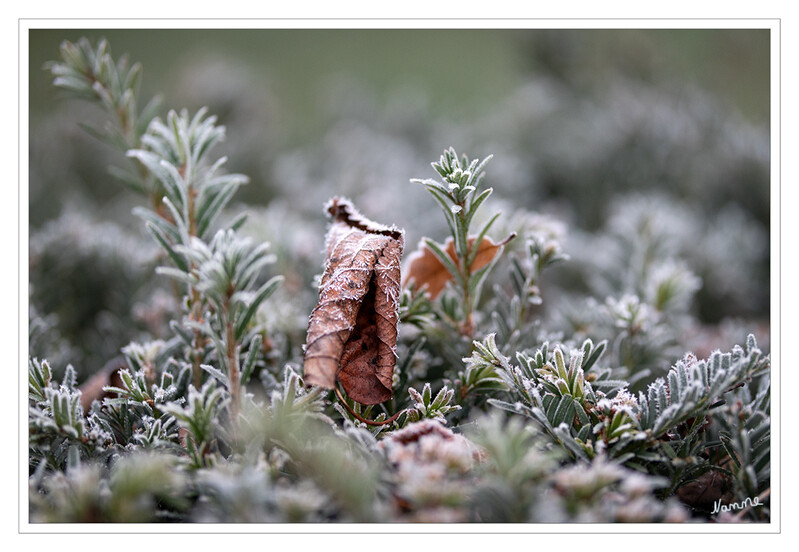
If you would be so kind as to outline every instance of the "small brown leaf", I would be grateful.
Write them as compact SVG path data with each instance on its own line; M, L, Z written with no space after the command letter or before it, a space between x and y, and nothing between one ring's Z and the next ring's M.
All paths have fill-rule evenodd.
M421 241L416 251L408 258L408 273L405 285L415 282L417 289L425 288L431 299L435 299L453 277L445 266L424 241ZM470 273L478 270L490 264L498 254L502 247L516 234L512 235L499 243L495 243L488 237L484 237L479 246L478 251L469 269ZM457 266L458 263L453 237L447 237L443 249ZM469 248L473 246L476 237L472 236L468 240Z
M350 398L364 405L377 404L391 398L397 329L400 287L400 262L404 245L404 230L387 227L364 218L347 199L333 198L326 208L333 220L326 239L326 261L320 287L318 304L311 313L305 350L304 371L306 384L333 389L338 380Z
M710 509L716 501L721 500L728 502L731 497L730 493L731 485L729 477L722 473L714 470L710 470L701 475L696 479L687 483L679 488L676 492L677 497L685 504L694 508L701 509Z

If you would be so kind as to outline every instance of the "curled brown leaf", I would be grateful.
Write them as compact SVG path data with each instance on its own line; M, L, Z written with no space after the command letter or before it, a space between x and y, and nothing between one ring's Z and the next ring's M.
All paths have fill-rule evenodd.
M304 362L305 383L333 390L338 380L350 398L365 405L382 403L391 397L396 344L400 287L400 262L404 245L404 231L373 222L360 215L349 200L334 197L325 208L333 220L326 238L326 258L317 305L310 315Z
M451 273L425 242L421 241L416 251L409 257L407 274L405 286L414 281L417 290L425 289L432 300L437 297L453 277ZM474 259L468 271L472 273L490 264L500 252L502 248L516 234L512 235L497 244L490 237L484 237L481 241ZM453 237L447 237L443 249L457 267L458 261ZM476 237L472 236L468 240L470 251L474 244Z

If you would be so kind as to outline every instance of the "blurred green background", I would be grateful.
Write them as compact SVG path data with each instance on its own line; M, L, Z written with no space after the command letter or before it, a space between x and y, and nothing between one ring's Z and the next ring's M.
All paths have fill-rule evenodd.
M424 235L442 239L447 230L434 202L410 178L434 176L429 165L450 145L474 158L495 154L488 168L488 184L496 189L492 202L510 215L517 209L555 217L570 229L564 248L574 259L556 276L558 290L599 299L627 292L618 264L628 260L623 251L608 253L626 220L650 216L672 255L704 282L691 309L702 324L719 325L732 318L769 324L770 144L770 32L764 29L560 30L419 29L365 30L49 29L30 31L30 217L31 317L39 329L31 354L99 367L131 340L164 336L164 320L175 308L161 280L152 278L157 251L130 210L142 201L107 174L108 165L125 163L123 156L80 130L79 123L102 126L104 118L98 107L62 97L43 65L57 57L62 40L107 38L115 58L125 53L143 65L142 104L156 93L163 94L163 110L207 106L227 128L227 139L214 155L228 155L227 170L247 174L252 181L235 195L232 212L252 212L244 232L270 242L279 259L274 271L286 275L292 312L280 316L301 333L314 300L313 277L319 270L325 221L320 208L334 194L349 195L368 217L406 228L408 253Z
M383 93L409 84L425 88L437 108L454 117L488 105L520 82L530 72L542 70L563 74L580 70L589 74L606 75L619 71L653 79L662 78L695 83L728 101L754 122L767 123L769 115L769 30L714 29L498 30L474 29L453 30L387 29L345 30L272 29L256 30L50 29L30 31L30 112L32 124L48 114L55 94L43 64L57 56L60 42L85 36L94 40L105 36L116 53L128 52L145 66L144 95L167 90L175 84L172 77L191 59L228 57L246 64L249 70L269 76L279 97L289 98L290 116L296 119L296 132L313 131L321 86L334 74L352 74Z

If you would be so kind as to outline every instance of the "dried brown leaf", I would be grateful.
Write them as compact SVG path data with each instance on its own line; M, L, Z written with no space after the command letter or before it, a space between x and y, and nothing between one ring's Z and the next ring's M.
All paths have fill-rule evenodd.
M413 281L416 285L416 289L425 289L433 300L437 297L453 277L445 266L424 241L421 241L416 251L409 257L407 277L405 284L409 284ZM478 270L491 263L508 240L496 243L488 237L484 237L479 246L478 251L469 269L470 273ZM458 264L453 237L448 237L444 244L444 250L456 265ZM471 249L476 237L469 237L468 244Z
M326 239L326 260L317 304L310 316L304 363L305 384L333 389L338 380L349 397L362 404L369 405L383 402L391 397L397 330L400 287L400 264L404 243L404 232L400 229L384 226L364 218L347 199L333 198L326 208L333 220Z
M685 504L694 508L703 509L710 509L716 501L721 500L729 502L732 497L730 493L731 485L729 477L722 473L714 470L710 470L701 475L696 479L687 483L679 488L676 492L677 497Z

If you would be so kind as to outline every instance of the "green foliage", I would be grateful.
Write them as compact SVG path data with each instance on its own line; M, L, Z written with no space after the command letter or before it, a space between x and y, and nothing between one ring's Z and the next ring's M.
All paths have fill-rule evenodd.
M160 200L169 213L161 213L141 208L134 211L148 223L148 229L170 255L171 259L181 268L185 268L185 262L166 246L173 243L187 245L192 235L206 240L211 225L240 186L248 181L244 175L216 175L225 161L224 157L209 165L206 158L211 148L225 137L225 129L216 125L216 117L205 117L206 109L200 109L192 118L185 109L179 114L171 110L165 124L157 118L150 123L147 133L142 137L142 144L147 148L128 151L128 156L137 160L153 175L164 191L164 196Z
M101 130L83 124L84 129L97 138L114 146L122 152L139 147L150 123L158 113L161 98L155 97L140 109L138 97L143 67L138 63L130 64L126 56L122 56L116 61L112 58L108 42L102 39L95 47L83 37L76 44L65 40L60 47L61 61L49 63L46 67L54 77L53 84L71 95L100 105L111 118ZM153 194L156 190L150 190L151 185L146 174L134 167L125 169L114 167L109 171L123 183L138 192Z
M486 453L486 461L480 469L484 474L473 496L471 507L479 520L487 522L512 522L523 523L533 517L532 510L536 502L543 498L542 490L549 475L557 470L560 457L557 450L547 447L546 441L534 427L525 424L521 418L512 418L505 420L495 412L492 416L486 416L468 435Z
M29 462L31 466L41 466L41 468L62 469L66 466L70 458L74 459L83 456L96 456L102 459L113 437L96 414L85 416L81 404L81 391L75 387L75 373L72 367L68 367L62 384L58 385L52 380L49 364L45 361L40 362L36 359L30 359L28 367L29 381Z
M398 424L401 427L409 423L417 422L423 419L432 419L437 420L442 423L446 423L446 415L461 408L459 405L450 405L456 390L447 388L446 385L439 390L437 394L433 397L430 384L426 382L421 393L413 388L409 388L408 392L413 402L413 407L405 410L402 415Z
M410 324L418 328L422 329L427 325L431 323L434 315L434 309L427 294L423 293L415 293L415 284L411 283L407 287L403 289L400 299L399 314L400 321L404 324Z
M52 375L49 364L46 360L41 362L34 358L29 360L29 400L35 403L46 402L45 389L49 387L52 377Z
M139 523L171 520L170 515L162 508L183 509L189 504L183 497L188 489L186 476L179 467L177 458L172 455L142 453L117 459L106 478L102 466L96 463L73 465L65 472L59 472L42 482L46 492L31 495L41 521L57 523Z
M299 366L317 243L310 240L300 208L294 220L279 206L258 212L265 236L244 235L246 218L230 206L247 176L221 173L226 160L210 155L227 133L207 111L170 111L164 120L156 117L157 102L138 110L139 67L111 57L106 42L63 44L61 61L48 65L56 86L104 107L110 123L95 135L125 152L133 167L121 179L149 197L134 210L159 251L158 269L138 258L126 262L164 285L158 324L114 352L123 356L99 392L78 379L92 374L91 363L77 370L65 362L56 379L55 363L29 356L29 513L35 522L517 522L679 522L709 519L710 509L690 494L717 494L728 502L759 498L762 505L716 521L770 521L771 433L769 358L751 334L728 352L683 353L705 342L688 339L701 277L716 275L687 254L677 215L645 201L623 203L596 235L567 241L556 220L521 209L513 216L482 215L493 188L482 188L486 159L472 161L449 148L433 166L441 180L419 180L443 213L455 254L430 237L423 240L450 275L453 283L435 300L411 284L401 292L393 400L373 406L336 402L328 390L305 386ZM30 335L38 348L63 320L62 314L43 316L32 307ZM508 236L485 265L473 270L479 244L493 227ZM101 258L123 258L130 253L118 240L104 243ZM365 162L378 156L370 149L354 161ZM52 234L45 251L61 249Z
M208 245L195 237L191 242L191 247L177 246L176 250L187 259L186 268L193 267L189 270L166 268L158 269L159 273L171 276L184 282L204 296L213 308L220 316L220 323L234 327L234 336L237 340L243 337L254 314L258 308L276 289L282 278L277 276L258 286L258 278L263 268L273 261L273 257L267 254L268 244L255 245L251 239L238 236L233 230L218 232ZM207 326L203 326L202 330L211 337L216 334Z
M489 399L490 403L506 411L522 414L536 421L573 458L584 461L599 455L605 455L636 469L669 476L672 491L713 467L707 460L706 450L723 445L735 467L737 496L757 497L768 474L767 437L770 433L768 416L761 410L750 407L747 413L736 408L738 424L729 414L723 415L719 409L728 394L767 373L771 363L758 348L754 336L749 335L744 348L737 346L729 353L714 352L706 361L690 356L674 365L665 378L658 378L636 397L626 390L627 382L606 379L607 372L590 371L591 367L600 359L605 343L595 348L588 339L579 350L572 349L568 368L560 346L548 353L548 343L541 347L532 358L524 353L516 354L521 367L510 366L508 359L495 350L493 357L505 366L499 371L517 402ZM709 439L706 427L714 420L729 429L721 433L721 442ZM758 447L753 454L749 438L751 432ZM606 394L601 388L613 390Z
M441 177L443 181L413 179L412 182L423 184L442 209L454 243L455 261L446 253L445 246L425 237L424 242L452 276L459 294L459 303L443 300L442 307L448 318L460 321L460 332L470 336L474 328L472 313L479 301L481 289L494 263L490 262L481 268L472 269L484 238L501 213L494 214L475 235L470 232L472 223L481 206L493 192L492 188L480 190L484 176L483 169L492 156L482 160L476 159L471 161L465 156L459 159L454 148L448 148L442 155L439 161L432 163L433 168ZM503 243L513 239L512 234Z
M208 380L198 392L193 386L189 386L189 392L185 407L181 404L173 402L163 405L160 409L165 413L173 416L179 426L186 431L185 446L194 466L199 467L204 465L208 461L206 457L218 448L217 439L221 428L219 422L220 415L229 400L222 388L217 388L214 380Z
M492 320L502 343L519 344L525 339L523 332L530 322L531 308L542 304L543 300L541 293L540 284L544 270L568 260L569 256L564 253L559 242L546 234L538 232L532 232L526 235L526 241L521 255L515 253L511 256L509 273L512 286L509 294L497 293L499 300L492 315Z
M745 406L736 402L724 416L717 416L713 419L720 419L723 428L720 432L721 442L730 459L729 469L732 473L737 501L741 502L748 498L759 496L767 489L770 478L770 450L771 427L770 418L766 412L755 408L751 403Z
M473 392L477 393L506 388L496 369L508 368L507 360L501 354L497 348L493 334L489 334L482 343L474 342L475 349L470 358L464 358L465 370L460 372L456 383L460 399L465 399L468 394Z

